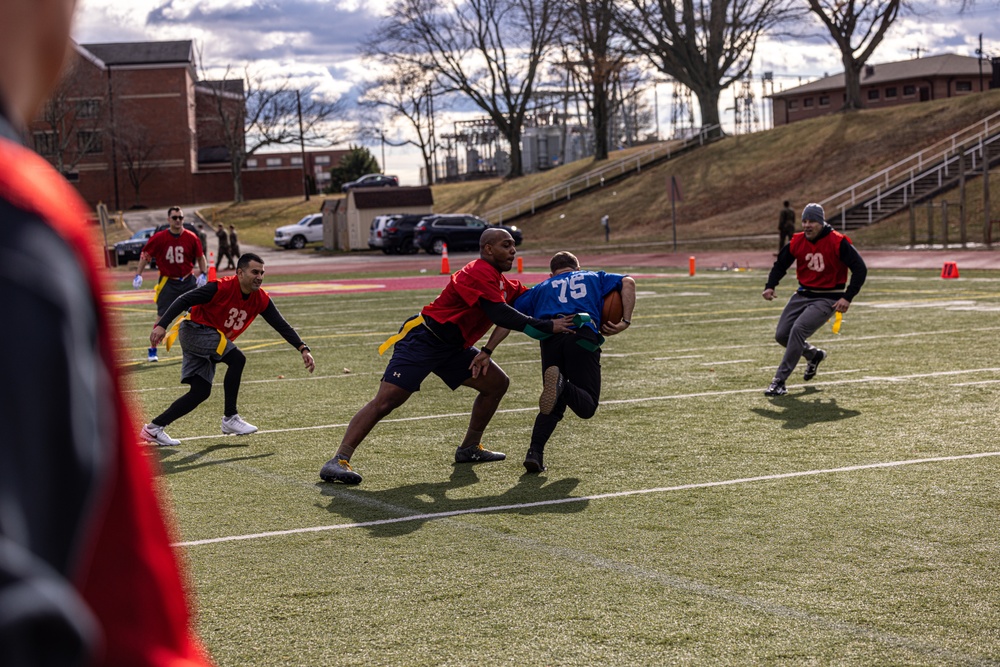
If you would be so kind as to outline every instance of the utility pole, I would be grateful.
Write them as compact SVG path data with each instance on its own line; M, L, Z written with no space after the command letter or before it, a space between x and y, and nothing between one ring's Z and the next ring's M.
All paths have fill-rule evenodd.
M300 91L296 89L296 94L298 121L300 133L300 149L302 164L302 177L305 200L309 202L310 198L309 186L306 168L306 158L304 146L304 136L300 95Z
M983 34L979 32L979 46L976 52L978 57L979 73L979 81L980 85L979 92L984 92L983 61L983 51L982 44Z

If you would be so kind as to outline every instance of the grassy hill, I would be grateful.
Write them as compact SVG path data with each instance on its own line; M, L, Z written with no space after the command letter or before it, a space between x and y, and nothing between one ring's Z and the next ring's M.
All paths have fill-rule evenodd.
M783 199L789 199L797 210L810 201L818 201L1000 109L1000 90L976 95L892 108L826 116L750 135L730 137L555 208L514 222L524 230L528 248L550 248L556 245L584 246L604 243L599 217L609 214L614 242L645 244L671 241L671 207L668 185L671 176L678 177L684 198L676 205L678 240L715 245L720 242L741 247L770 247L771 239L752 239L757 235L775 233L777 215ZM582 161L507 182L498 179L434 186L435 212L481 212L545 188L594 168L593 161ZM322 197L306 202L296 199L262 201L204 208L201 214L227 224L236 224L247 243L270 244L274 227L287 224L319 208ZM900 216L850 235L861 247L904 245L908 239L908 216ZM981 181L975 180L968 186L966 199L971 239L982 238ZM1000 207L1000 178L993 178L992 201ZM947 197L957 206L957 191ZM957 231L957 212L951 216ZM618 151L611 159L627 155Z

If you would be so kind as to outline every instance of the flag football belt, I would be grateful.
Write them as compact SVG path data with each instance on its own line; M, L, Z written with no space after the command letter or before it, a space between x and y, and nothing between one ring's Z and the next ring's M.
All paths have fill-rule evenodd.
M422 315L417 315L404 323L398 333L393 335L379 346L378 351L380 356L384 354L387 350L401 340L415 327L423 324L424 320Z
M179 326L183 321L192 319L189 310L174 324L164 338L167 352L179 336ZM226 348L227 339L224 333L220 330L216 329L220 336L220 341L216 349L216 353L221 357Z

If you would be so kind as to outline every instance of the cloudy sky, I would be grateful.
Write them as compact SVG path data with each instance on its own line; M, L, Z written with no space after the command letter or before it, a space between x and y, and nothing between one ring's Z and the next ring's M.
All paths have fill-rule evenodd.
M221 73L227 65L239 70L248 63L257 71L291 75L303 85L314 84L332 97L344 95L352 98L370 70L358 55L360 41L374 32L388 3L384 0L79 0L74 36L79 43L173 40L193 39L210 73ZM978 0L970 12L958 14L959 0L917 0L918 14L898 20L870 62L876 63L902 60L921 55L953 53L974 57L981 32L985 54L1000 56L1000 7L995 0ZM837 51L819 29L811 36L767 40L759 44L753 67L754 76L773 71L777 90L842 71ZM418 160L412 150L386 148L386 172L399 174L404 184L418 184ZM670 114L664 89L660 87L660 124L669 125ZM722 106L732 106L732 92L724 92ZM380 159L381 146L371 148Z

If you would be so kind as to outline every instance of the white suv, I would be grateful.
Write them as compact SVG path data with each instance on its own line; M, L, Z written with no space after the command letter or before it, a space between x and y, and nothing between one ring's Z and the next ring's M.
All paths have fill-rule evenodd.
M279 247L299 249L303 248L307 243L323 241L323 223L322 214L309 214L293 225L288 225L277 228L274 235L274 243Z
M379 215L374 218L370 227L370 233L368 243L369 248L374 249L382 249L384 245L383 237L385 228L388 224L395 216L387 215Z

